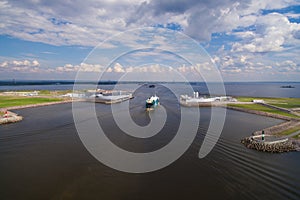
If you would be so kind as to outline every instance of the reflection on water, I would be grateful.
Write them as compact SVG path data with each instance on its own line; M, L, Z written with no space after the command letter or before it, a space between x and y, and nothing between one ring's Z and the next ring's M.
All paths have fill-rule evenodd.
M228 110L225 125L221 137L212 152L202 160L197 157L210 120L210 108L200 108L201 117L198 133L192 145L182 157L168 167L155 172L144 174L129 174L113 170L100 163L89 154L82 144L76 132L72 116L71 104L59 105L20 110L16 111L23 116L24 120L19 123L0 126L0 199L119 199L234 199L300 199L300 193L300 153L269 154L248 149L239 143L241 138L247 136L256 130L281 122L279 120ZM173 109L163 133L146 142L134 141L125 136L119 137L120 130L114 126L109 107L101 104L96 105L97 114L99 119L106 123L111 135L110 139L119 145L140 152L152 150L160 147L172 139L172 133L179 125L175 122L179 119L178 113L174 107L179 108L177 104L166 91L161 91L160 96L164 104ZM144 125L149 122L149 118L145 114L142 99L146 99L147 93L140 91L130 104L132 118L137 124Z

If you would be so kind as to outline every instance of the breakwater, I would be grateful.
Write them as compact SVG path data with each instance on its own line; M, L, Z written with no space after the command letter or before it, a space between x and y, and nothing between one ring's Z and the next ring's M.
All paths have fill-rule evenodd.
M13 123L21 121L24 118L13 112L7 110L15 110L27 108L38 107L43 106L47 106L59 104L69 103L73 102L75 100L70 99L65 99L65 100L53 102L49 102L45 103L34 104L19 106L15 106L3 108L1 110L5 111L7 113L0 117L0 125L3 124ZM79 101L81 100L77 99L75 101Z
M262 130L255 131L250 137L243 138L240 142L248 148L266 152L277 153L287 152L294 151L300 151L300 144L297 139L293 139L288 137L289 136L283 137L279 137L280 134L285 131L300 126L300 121L299 119L281 115L274 113L270 113L262 111L253 110L242 108L235 107L231 106L227 106L227 108L234 110L240 111L263 116L270 117L278 119L285 120L285 122L266 128L263 130L266 135L264 137L268 139L264 140L261 140L262 136ZM273 138L269 141L268 138Z
M84 101L98 103L106 104L110 104L121 103L121 102L129 100L133 98L132 94L127 95L111 96L107 98L87 98L82 101Z
M249 136L251 137L247 137L241 140L241 143L245 145L247 148L254 149L260 151L275 153L280 153L294 151L298 148L293 144L293 142L288 139L289 138L274 140L276 141L268 141L270 142L258 140L255 136Z
M20 121L24 118L23 117L18 115L15 113L8 111L7 112L5 115L6 116L1 117L0 120L0 124L4 124L13 123Z

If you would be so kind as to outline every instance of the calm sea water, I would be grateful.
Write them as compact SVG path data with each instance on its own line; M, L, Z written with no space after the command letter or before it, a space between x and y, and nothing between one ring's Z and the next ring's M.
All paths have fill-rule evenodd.
M203 159L198 159L198 153L206 133L210 120L211 108L201 108L198 134L189 149L176 161L167 167L154 172L143 174L133 174L120 172L103 165L90 155L81 142L77 134L72 115L72 104L62 104L58 105L18 110L16 112L25 117L22 122L0 126L0 199L300 199L300 153L296 152L277 154L272 154L254 151L246 148L240 143L240 139L251 134L252 132L281 122L280 120L234 111L228 109L225 125L220 138L214 149ZM176 132L180 116L179 111L180 107L171 92L162 86L157 86L156 91L168 113L168 117L164 129L156 136L145 141L135 140L123 134L113 121L110 110L110 106L96 103L95 107L99 121L108 132L108 137L116 144L127 150L138 152L147 152L160 148L171 140ZM130 113L133 120L138 124L142 126L149 123L149 118L144 109L144 100L152 91L147 87L143 86L134 93L136 97L130 101ZM194 110L199 108L180 108ZM256 88L253 86L241 86L243 87Z
M227 95L240 96L268 97L287 97L300 98L300 82L258 82L249 83L241 82L234 83L224 83ZM61 84L55 85L57 84L41 85L0 85L0 91L19 90L72 90L74 85L68 84ZM209 93L205 84L206 83L196 83L192 85L195 89L195 90L205 94ZM94 86L83 84L79 86L83 89L89 89ZM100 88L109 89L115 86L114 85L100 85ZM132 84L124 84L124 88L132 88ZM290 85L295 88L281 88L281 86L285 86Z

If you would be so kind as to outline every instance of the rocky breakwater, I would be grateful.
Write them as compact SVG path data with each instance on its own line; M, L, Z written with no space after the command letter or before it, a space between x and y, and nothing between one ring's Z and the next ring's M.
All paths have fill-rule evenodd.
M241 143L245 145L246 147L250 149L254 149L260 151L275 153L280 153L285 152L296 151L297 149L297 147L293 144L292 140L291 142L288 138L274 140L272 141L264 141L258 138L263 136L258 135L260 136L253 136L247 137L241 140ZM264 136L267 137L269 136Z
M22 120L23 118L24 117L20 116L17 114L9 111L5 111L3 115L1 116L0 117L0 124L14 123Z

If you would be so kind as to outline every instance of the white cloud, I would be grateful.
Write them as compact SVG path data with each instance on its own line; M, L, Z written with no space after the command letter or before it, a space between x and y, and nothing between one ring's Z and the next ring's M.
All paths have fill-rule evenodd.
M113 71L117 73L123 73L126 71L124 70L122 65L118 63L116 63L113 68Z
M225 55L227 56L219 57L215 56L213 59L215 63L219 68L219 69L221 72L226 74L231 73L245 73L254 72L257 70L262 70L262 67L260 62L253 60L253 58L246 55L239 55L233 56Z
M288 18L282 14L276 13L270 13L270 14L258 17L255 23L257 30L238 33L235 33L236 36L243 38L243 41L234 43L232 46L232 52L240 52L244 51L253 52L264 52L277 51L281 51L285 50L284 45L291 45L300 44L299 38L295 38L295 34L297 34L300 30L300 24L294 23L289 22Z
M84 1L62 1L57 0L49 1L37 1L25 0L23 1L2 1L0 5L1 11L0 15L2 23L0 23L0 33L27 40L47 43L57 45L73 45L94 46L108 37L120 32L133 28L148 26L159 24L165 26L169 23L180 25L185 33L199 40L209 40L213 32L229 32L238 27L244 27L252 25L255 23L261 9L265 9L282 8L296 3L290 0L279 0L275 2L271 0L262 1L250 0L239 1L235 0L204 0L200 1L196 0L163 1L155 0L141 1L137 0L133 1L98 1L94 0Z
M73 45L94 46L106 38L120 31L125 30L126 26L125 17L129 8L133 4L125 1L116 2L106 1L71 1L73 2L65 1L40 1L34 2L27 0L18 2L12 1L2 1L0 17L5 23L1 24L0 34L5 34L30 41L34 41L57 45Z
M118 74L122 76L126 73L131 79L129 80L146 80L149 78L159 78L159 80L176 80L179 74L187 78L193 78L197 72L204 73L208 75L215 74L214 69L214 63L218 66L221 73L226 80L231 80L232 76L236 80L247 80L247 77L254 80L265 77L269 78L270 76L274 77L274 75L280 76L284 75L288 76L291 74L295 75L300 73L300 65L291 60L285 60L276 62L272 64L248 55L228 56L221 57L213 56L213 63L207 62L197 64L193 66L183 64L178 66L173 67L157 64L150 64L139 66L124 66L119 63L115 63L110 67L106 69L100 64L93 64L81 63L77 65L67 64L53 68L40 67L38 60L13 60L0 63L0 67L1 75L5 74L8 78L10 73L14 74L23 75L30 73L33 77L37 74L43 74L47 76L60 77L61 73L66 77L72 78L72 76L79 71L87 74L86 78L90 77L91 73L97 76L97 73L106 72L107 77L111 77L111 75ZM200 78L197 75L196 78Z
M78 65L66 64L63 66L56 67L54 71L59 72L79 72L77 71L84 72L102 72L104 68L102 65L98 64L93 64L81 63Z
M40 66L39 62L36 60L31 61L27 60L13 60L11 61L5 61L1 63L0 64L0 71L4 71L6 72L10 71L27 72L36 72L40 71L39 65Z
M287 61L277 62L276 62L275 66L277 71L282 72L289 72L287 73L296 72L300 72L300 65L297 65L294 61L290 60L285 60Z
M262 1L252 0L239 1L235 0L187 0L169 1L149 0L145 1L115 0L62 1L58 0L48 1L39 1L25 0L23 1L0 1L0 8L0 35L6 35L25 40L56 45L72 45L95 46L109 37L128 29L159 25L166 27L174 25L182 27L182 31L198 41L210 41L212 33L220 33L227 36L234 36L238 39L232 45L232 41L224 41L223 45L213 58L213 62L219 65L221 71L228 73L237 73L267 72L274 70L288 72L297 72L300 61L299 57L300 33L300 24L290 22L288 17L299 18L300 14L290 13L279 14L275 12L264 15L261 9L280 9L292 5L300 4L295 0L266 0ZM11 70L28 72L32 71L57 72L75 72L79 70L87 72L101 72L105 69L101 64L108 64L110 59L104 56L100 58L97 57L95 63L99 63L99 58L102 62L98 64L67 64L51 68L41 67L39 62L26 60L5 61L0 64L0 71ZM167 54L163 57L150 52L139 52L126 63L119 61L105 71L109 73L143 72L166 73L169 69L155 64L146 66L135 67L140 63L133 59L151 58L154 64L169 60L168 64L177 58ZM124 37L117 41L112 41L103 44L102 48L111 48L128 46L138 48L142 47L146 43L153 47L166 47L172 39L162 34L144 34L124 34ZM173 38L177 46L166 49L173 52L183 52L188 49L183 38ZM210 65L201 64L191 67L183 64L176 69L182 73L193 73L194 67L200 67L204 70L210 71ZM53 54L49 51L44 51L43 54ZM190 52L192 57L196 56ZM236 33L236 29L241 30Z

